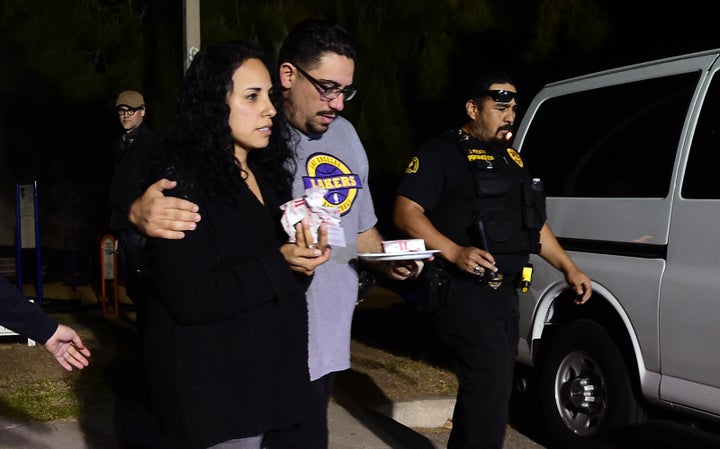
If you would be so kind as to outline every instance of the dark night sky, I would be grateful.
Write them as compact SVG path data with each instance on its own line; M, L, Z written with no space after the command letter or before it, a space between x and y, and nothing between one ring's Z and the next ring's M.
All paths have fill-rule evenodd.
M522 57L516 53L514 43L505 36L496 35L496 43L500 49L510 55L506 62L521 72L515 74L519 82L531 91L536 91L544 84L596 71L697 51L720 48L720 38L717 21L710 12L697 6L704 3L695 1L678 2L676 6L659 7L657 2L621 1L612 0L602 3L608 16L612 31L609 39L596 49L586 52L568 42L562 43L560 52L551 59L533 66L518 64Z
M612 30L607 40L599 48L583 49L571 41L560 41L558 45L559 51L549 59L537 62L527 62L524 56L534 18L527 15L517 21L519 29L509 30L496 30L468 38L459 43L461 50L453 62L453 74L471 77L474 69L487 65L505 69L515 79L522 94L521 100L526 106L534 94L545 84L593 72L685 53L720 48L720 37L717 21L706 9L708 5L698 1L678 2L676 6L659 7L657 2L608 0L601 2ZM456 121L457 115L451 111L458 105L440 105L446 113L437 113L437 105L426 105L428 109L421 109L417 115L433 116L437 119L443 117ZM429 134L420 138L422 140L447 127L451 122L419 126L420 131ZM518 1L513 7L532 2Z

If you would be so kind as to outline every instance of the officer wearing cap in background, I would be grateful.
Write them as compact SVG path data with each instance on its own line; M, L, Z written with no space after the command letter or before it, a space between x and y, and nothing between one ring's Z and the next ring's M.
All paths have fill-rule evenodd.
M503 72L488 71L477 78L464 98L467 120L463 126L441 135L423 145L412 158L397 189L394 217L396 225L411 237L424 239L427 248L441 250L432 263L426 265L421 276L426 306L432 314L437 333L449 349L459 386L448 449L502 449L508 419L514 362L519 336L519 312L518 283L531 268L528 262L530 253L537 253L565 275L566 281L576 294L575 303L584 303L591 295L591 280L579 269L560 245L545 220L545 199L541 184L532 182L523 160L508 142L516 116L517 94L515 83Z
M130 205L146 189L144 177L153 159L153 154L159 142L159 136L148 128L144 121L146 108L143 96L138 91L128 90L120 93L114 106L124 132L113 145L113 153L115 165L110 191L111 216L110 221L110 228L117 241L119 278L125 281L126 293L135 305L138 329L142 334L147 297L143 271L147 269L144 265L144 239L126 219Z

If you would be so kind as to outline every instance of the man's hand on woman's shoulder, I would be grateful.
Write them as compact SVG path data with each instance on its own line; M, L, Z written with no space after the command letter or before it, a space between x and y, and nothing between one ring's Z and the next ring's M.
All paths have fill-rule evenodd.
M179 198L164 195L164 191L175 187L178 183L165 179L161 179L148 187L141 197L135 200L131 206L128 215L129 221L137 228L140 233L149 237L155 237L167 239L182 239L185 235L183 231L190 231L196 229L196 223L201 220L201 216L198 212L198 206L190 201Z

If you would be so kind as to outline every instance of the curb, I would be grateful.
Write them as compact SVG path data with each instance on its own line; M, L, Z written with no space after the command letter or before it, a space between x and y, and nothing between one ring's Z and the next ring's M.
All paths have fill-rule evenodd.
M382 404L374 407L373 408L377 411L408 427L415 428L436 428L445 427L452 417L456 400L445 397L437 397L417 400Z

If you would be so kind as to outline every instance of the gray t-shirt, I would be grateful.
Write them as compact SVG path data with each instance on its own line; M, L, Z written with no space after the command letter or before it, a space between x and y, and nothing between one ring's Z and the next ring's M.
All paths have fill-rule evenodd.
M297 170L293 186L293 197L297 198L305 194L306 188L319 187L327 189L324 205L338 207L346 243L345 247L332 246L332 255L329 261L317 268L307 293L309 324L309 367L311 380L315 380L329 373L350 369L350 339L352 319L357 300L358 278L356 267L358 234L372 228L377 222L368 181L369 166L365 150L352 124L342 117L337 117L326 132L319 135L307 136L295 130L297 162Z

